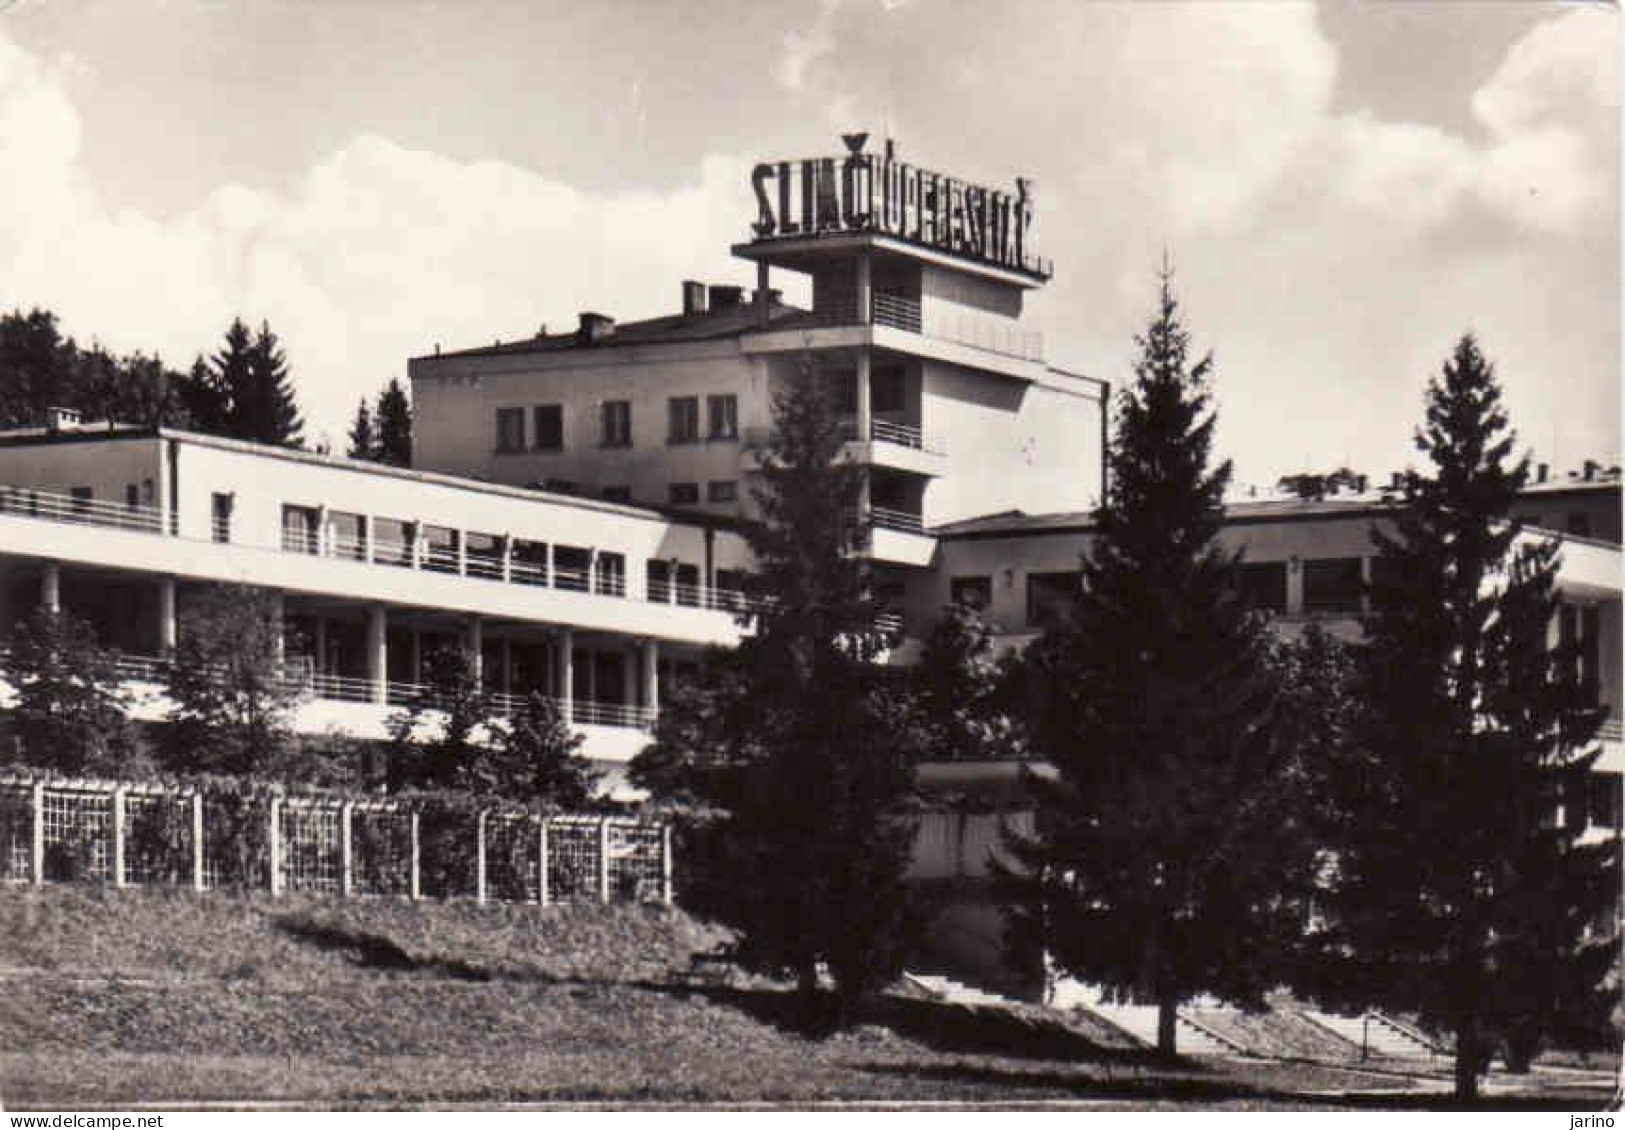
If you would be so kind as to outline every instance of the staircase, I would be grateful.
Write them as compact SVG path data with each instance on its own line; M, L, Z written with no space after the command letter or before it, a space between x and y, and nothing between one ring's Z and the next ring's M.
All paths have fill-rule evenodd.
M1087 1006L1091 1012L1123 1031L1148 1048L1157 1046L1159 1009L1155 1006L1095 1002ZM1230 1057L1249 1054L1246 1048L1182 1014L1176 1014L1176 1050L1183 1055Z
M1439 1054L1439 1047L1420 1032L1410 1026L1374 1011L1355 1016L1344 1016L1305 1009L1301 1013L1305 1018L1338 1035L1369 1055L1399 1058L1429 1058Z

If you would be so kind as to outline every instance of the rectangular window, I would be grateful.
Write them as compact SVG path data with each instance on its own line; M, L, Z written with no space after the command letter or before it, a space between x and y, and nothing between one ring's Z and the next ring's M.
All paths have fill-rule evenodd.
M737 396L733 394L707 396L707 402L709 422L708 438L712 440L731 440L737 438Z
M460 532L455 529L427 524L422 527L424 547L423 567L427 570L442 573L459 573Z
M991 603L992 580L990 576L957 576L950 580L950 599L951 603L980 612L986 610Z
M533 446L536 451L560 451L564 446L562 405L544 405L534 407L533 412L534 433L533 438Z
M554 548L554 587L565 591L590 592L590 573L592 553L589 549L556 544Z
M381 563L404 567L413 566L416 531L413 523L391 518L373 518L374 561Z
M602 595L625 596L625 556L617 553L599 552L596 562L596 570L594 578L594 591Z
M1030 626L1043 628L1059 622L1069 615L1081 591L1081 573L1076 572L1030 574L1027 579L1027 619Z
M332 549L335 556L356 560L365 560L367 555L365 518L359 514L334 511L329 516L333 542Z
M672 569L669 561L658 559L651 559L646 562L646 580L647 600L665 604L671 600Z
M522 408L498 408L496 412L496 427L495 450L500 453L509 453L524 451L524 413Z
M318 523L318 511L314 508L284 504L283 509L282 536L283 551L315 555L319 550Z
M631 488L627 486L607 486L602 488L601 495L604 500L619 503L631 503Z
M502 540L498 535L471 531L466 534L466 571L469 576L491 579L502 579Z
M231 524L234 502L233 495L229 493L213 493L211 497L211 532L213 541L220 543L229 543L231 539Z
M76 515L83 515L89 513L94 496L93 488L86 486L76 486L70 488L70 496L72 504L72 512Z
M901 412L905 410L905 395L906 381L904 371L899 368L882 368L871 371L871 409L874 414Z
M689 606L697 606L699 602L699 591L700 571L698 566L693 564L678 563L675 574L677 603Z
M1285 562L1245 562L1239 567L1238 581L1241 594L1251 608L1275 614L1285 614L1287 606L1287 566Z
M602 429L601 446L606 447L628 447L632 445L631 430L631 405L628 400L604 401L601 411Z
M668 399L668 444L681 444L697 442L699 438L699 403L697 397L674 397Z
M1317 559L1306 560L1303 564L1304 580L1304 611L1313 614L1356 614L1360 612L1363 587L1360 557L1349 558Z
M741 570L717 569L715 575L713 596L716 607L732 611L742 607L747 575Z
M711 503L731 503L737 501L737 482L732 480L710 481L707 487L707 500Z
M517 539L512 542L510 557L510 575L513 583L545 587L549 582L548 559L548 548L546 543Z
M693 505L699 502L699 489L697 483L672 483L668 485L669 500L672 505Z

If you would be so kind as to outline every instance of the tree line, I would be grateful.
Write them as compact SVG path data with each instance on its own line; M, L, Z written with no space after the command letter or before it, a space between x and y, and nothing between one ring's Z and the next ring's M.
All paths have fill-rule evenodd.
M48 408L76 409L83 418L152 427L165 426L277 446L306 448L305 426L281 339L264 320L255 331L239 317L225 331L220 347L206 357L200 353L187 371L175 370L156 356L139 353L116 356L97 343L84 347L61 331L54 313L38 309L0 314L0 429L38 426ZM364 399L346 451L350 457L403 466L411 465L412 420L409 398L399 379L391 378L379 393L371 410Z
M1596 926L1619 884L1618 842L1581 843L1586 817L1555 819L1558 798L1582 795L1603 713L1581 675L1577 645L1549 646L1560 546L1523 537L1509 510L1530 473L1507 419L1493 366L1468 334L1429 384L1416 446L1422 458L1372 532L1376 553L1363 641L1349 645L1311 626L1299 639L1277 638L1238 580L1244 555L1219 544L1231 464L1213 458L1212 356L1195 357L1166 273L1156 314L1140 337L1133 379L1118 397L1106 489L1073 604L1022 653L993 657L990 628L972 608L949 608L927 636L921 661L902 672L872 661L883 648L854 512L863 471L842 459L837 410L810 364L777 395L750 540L758 566L752 584L774 600L738 649L713 653L695 680L667 697L654 744L634 761L632 777L683 820L685 901L735 925L743 964L796 982L809 1023L841 1024L902 971L932 907L903 881L919 808L911 767L924 760L1029 759L1054 766L1054 775L1024 774L1036 830L1006 833L1007 862L995 861L1013 961L1046 962L1118 999L1158 1007L1160 1051L1175 1053L1177 1008L1202 994L1253 1009L1282 987L1331 1008L1387 1007L1455 1040L1458 1097L1472 1098L1493 1053L1520 1068L1546 1043L1594 1046L1610 1032L1608 979L1618 963L1618 932Z

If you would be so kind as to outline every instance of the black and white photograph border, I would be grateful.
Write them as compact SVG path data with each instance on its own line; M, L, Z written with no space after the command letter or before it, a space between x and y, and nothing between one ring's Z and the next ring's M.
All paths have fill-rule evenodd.
M1622 733L1620 12L1615 5L1540 1L753 0L698 4L495 0L0 0L0 1107L16 1125L143 1127L246 1111L684 1110L1547 1111L1589 1129L1619 1110L1625 755Z

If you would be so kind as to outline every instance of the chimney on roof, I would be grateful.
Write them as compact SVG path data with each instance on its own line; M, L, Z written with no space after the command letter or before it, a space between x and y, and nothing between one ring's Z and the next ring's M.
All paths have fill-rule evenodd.
M1536 471L1536 483L1547 483L1550 472L1550 464L1543 462L1537 464Z
M1356 493L1363 494L1367 492L1369 485L1369 477L1363 473L1356 476Z
M1596 473L1599 468L1599 464L1594 460L1588 459L1583 462L1583 477L1584 481L1589 482L1595 481Z
M78 410L65 407L48 407L44 414L44 425L49 434L58 434L65 431L77 430L81 422L81 416Z
M592 345L612 337L615 331L615 322L612 317L594 312L581 312L579 316L578 343L584 345Z
M743 288L735 285L711 285L709 289L709 300L710 306L713 311L735 307L741 304L743 297Z
M683 280L682 285L682 314L687 315L705 314L707 308L706 297L706 287L702 282L691 280Z

